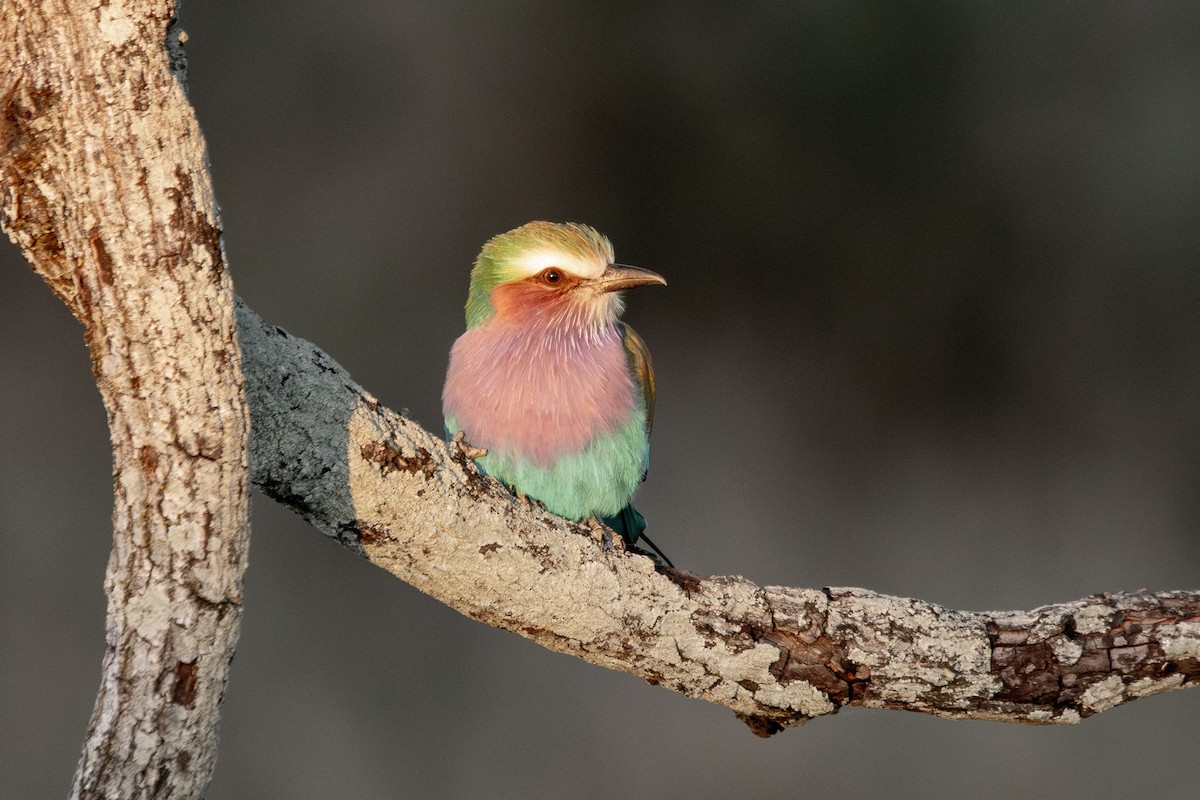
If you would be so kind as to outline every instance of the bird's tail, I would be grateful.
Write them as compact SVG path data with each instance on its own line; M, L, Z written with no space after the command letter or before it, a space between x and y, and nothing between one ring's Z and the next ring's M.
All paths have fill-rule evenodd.
M670 568L674 566L670 560L644 533L647 526L645 519L632 505L628 505L615 516L600 518L604 524L621 535L627 545L632 546L641 538Z
M634 545L646 529L646 519L631 505L627 505L615 516L600 518L604 524L621 535L628 545Z

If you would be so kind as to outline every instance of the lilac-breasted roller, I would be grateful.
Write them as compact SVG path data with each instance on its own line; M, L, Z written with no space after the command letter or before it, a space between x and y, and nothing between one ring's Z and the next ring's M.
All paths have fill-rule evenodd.
M461 432L467 444L487 452L475 460L482 470L561 516L576 520L600 519L633 544L644 531L645 521L629 502L648 469L650 432L654 406L654 379L648 350L642 339L618 318L624 306L618 291L667 281L649 270L614 263L613 247L607 239L588 225L535 221L490 239L474 263L466 309L467 330L453 345L443 396L443 409L448 437Z

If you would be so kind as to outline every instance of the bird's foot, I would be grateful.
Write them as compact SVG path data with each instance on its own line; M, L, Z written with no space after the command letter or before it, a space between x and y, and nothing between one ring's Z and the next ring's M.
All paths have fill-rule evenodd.
M527 495L513 486L509 485L510 490L521 504L526 508L532 510L536 510L547 511L546 506L539 500Z
M600 520L595 517L591 517L585 522L592 531L594 536L600 541L602 548L602 552L606 554L612 552L619 551L623 552L627 549L623 538L618 536L614 539L609 528L603 524Z
M464 432L460 431L452 436L450 441L457 446L460 450L467 458L474 459L488 455L488 450L484 448L478 448L471 445L465 441Z

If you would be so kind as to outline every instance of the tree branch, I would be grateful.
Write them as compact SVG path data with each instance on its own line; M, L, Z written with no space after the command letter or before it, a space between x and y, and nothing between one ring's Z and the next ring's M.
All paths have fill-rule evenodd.
M248 423L234 323L233 301L206 164L204 142L167 50L173 3L130 0L118 5L9 0L0 19L0 169L3 225L30 263L83 324L111 432L114 482L113 547L105 587L109 599L103 677L73 789L75 797L200 797L209 780L216 754L217 713L237 637L248 538L246 466Z
M922 711L943 716L1033 722L1072 722L1134 698L1200 683L1200 591L1101 596L1025 612L966 613L855 589L816 590L761 587L739 577L703 578L659 567L639 553L604 551L586 526L559 519L480 476L466 455L374 400L325 354L239 308L236 322L253 418L252 474L255 484L370 561L471 617L520 634L548 647L730 708L762 736L851 704ZM79 797L193 797L201 795L215 760L217 713L237 635L246 552L246 402L233 305L200 133L180 85L171 0L129 0L116 6L10 0L0 18L0 211L5 229L83 326L109 420L114 456L114 547L106 583L109 604L103 679L73 791Z
M370 561L469 617L515 632L553 649L731 709L762 736L851 705L920 711L946 717L1067 724L1135 698L1200 683L1200 591L1098 596L1023 612L970 613L862 590L761 587L739 577L702 578L662 567L640 553L604 552L589 528L520 502L498 483L479 474L463 452L381 405L321 350L264 322L239 301L238 317L252 417L251 479L259 488Z

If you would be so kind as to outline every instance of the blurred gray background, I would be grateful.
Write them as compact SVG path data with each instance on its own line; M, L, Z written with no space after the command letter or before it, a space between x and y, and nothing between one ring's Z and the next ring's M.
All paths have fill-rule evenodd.
M1109 5L849 2L671 3L186 2L191 95L208 140L236 288L263 317L322 346L383 401L440 430L440 389L449 346L462 329L469 266L485 238L534 218L591 222L612 237L620 260L661 271L671 286L630 293L628 318L653 348L660 386L652 472L639 497L654 538L684 569L798 586L853 585L974 610L1026 608L1101 591L1200 588L1200 4ZM224 709L220 758L209 798L303 798L1110 797L1195 798L1200 691L1149 698L1067 729L950 722L899 712L848 711L762 741L727 712L577 661L465 619L341 549L258 495L243 632ZM99 679L110 505L106 424L79 328L5 240L0 247L0 798L64 797Z

